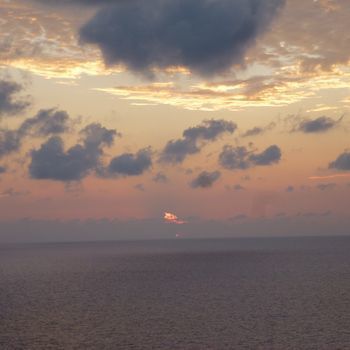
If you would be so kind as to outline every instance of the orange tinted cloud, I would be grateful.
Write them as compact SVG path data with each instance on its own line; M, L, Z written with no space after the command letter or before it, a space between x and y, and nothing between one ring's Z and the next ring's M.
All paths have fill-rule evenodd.
M181 225L186 223L186 221L180 220L176 215L169 212L165 212L163 217L166 222L174 224Z
M318 180L329 179L343 177L350 177L350 174L342 173L344 174L338 174L322 176L311 176L307 178L310 180Z

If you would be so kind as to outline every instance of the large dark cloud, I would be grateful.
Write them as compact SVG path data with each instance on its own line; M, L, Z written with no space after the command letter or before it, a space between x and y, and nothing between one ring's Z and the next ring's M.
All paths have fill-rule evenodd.
M32 178L39 179L47 179L65 181L81 180L96 165L96 161L95 157L91 157L90 155L82 145L78 144L70 148L66 152L64 149L63 141L60 137L52 137L37 150L32 150L31 155L32 159L29 167L29 171Z
M329 164L329 167L330 169L345 170L345 171L350 170L350 152L346 151L345 151L337 157L337 159L333 161Z
M242 146L238 147L233 147L229 145L225 145L222 151L219 156L219 162L223 167L227 169L233 170L242 169L240 170L246 169L257 166L266 166L278 163L281 158L281 152L280 148L276 145L272 145L270 146L260 153L256 153Z
M53 136L38 149L31 152L31 162L29 166L29 172L32 178L37 179L48 179L60 181L78 181L88 175L91 171L96 170L100 167L101 157L103 154L103 147L111 145L117 133L115 130L110 130L103 127L99 124L94 123L87 126L80 132L83 137L82 144L77 144L65 151L63 141L59 136Z
M143 174L147 170L152 166L152 151L148 148L141 150L135 154L130 153L126 153L112 159L108 167L108 172L110 175L131 176L135 176Z
M186 129L183 133L183 138L169 141L163 150L160 157L160 161L167 163L181 163L189 155L200 152L202 146L199 142L215 141L219 137L225 133L232 134L237 128L236 124L232 122L223 120L206 120L200 125Z
M23 90L23 86L15 82L10 81L6 80L0 80L0 115L13 115L17 114L21 112L28 107L30 103L27 99L19 98L18 99L17 94Z
M297 130L306 133L319 133L327 131L331 129L337 125L341 120L342 118L338 119L340 120L335 120L331 118L324 116L322 116L315 119L304 120L298 125Z
M203 170L189 185L193 188L207 188L212 187L213 184L220 178L221 174L219 171L210 172L204 171Z
M153 68L158 68L162 69L171 66L184 66L197 73L204 75L217 74L229 69L233 64L242 64L247 48L253 44L258 35L264 32L284 0L136 0L132 1L117 1L115 5L107 7L101 10L87 23L80 29L81 42L98 45L102 52L107 65L123 64L133 71L148 75Z

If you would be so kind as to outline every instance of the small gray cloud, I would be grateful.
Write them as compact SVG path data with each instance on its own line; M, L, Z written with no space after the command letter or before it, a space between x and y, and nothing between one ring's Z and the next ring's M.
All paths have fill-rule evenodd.
M172 140L167 143L160 156L160 161L167 163L182 163L188 155L199 153L203 145L199 143L204 142L214 141L222 135L226 133L232 134L236 130L237 126L236 124L230 121L212 119L203 121L200 125L186 129L183 133L182 139Z
M189 139L179 139L177 140L172 140L167 143L160 156L160 161L166 163L179 163L183 162L188 155L199 153L200 149L193 140Z
M248 219L248 216L245 214L238 214L236 215L231 218L230 217L230 221L240 221Z
M237 126L235 123L229 121L223 120L216 120L212 119L210 120L206 120L200 125L186 129L183 133L183 138L195 141L202 139L208 141L215 141L218 137L224 133L232 133L236 130Z
M17 131L8 130L0 129L0 158L4 157L13 152L19 150L20 146L21 146L21 137Z
M68 129L68 124L69 116L67 112L59 110L53 109L47 109L45 110L40 110L35 116L24 121L18 130L21 135L31 132L36 136L44 136L60 134L66 132Z
M15 115L21 112L28 107L30 103L27 99L23 98L18 98L17 95L19 93L23 90L23 86L15 82L10 81L6 80L0 80L0 115Z
M12 197L25 196L31 193L28 191L18 191L11 187L1 192L0 193L0 198L3 197Z
M245 187L241 186L243 185L237 184L233 186L233 189L236 191L241 191L245 190Z
M265 131L264 130L262 127L253 127L253 128L246 131L243 135L243 137L247 137L254 136L261 134Z
M29 172L32 178L37 179L49 179L59 181L78 181L82 179L92 171L97 171L102 166L100 164L104 146L111 146L117 133L115 130L109 130L103 127L99 124L93 123L84 128L80 133L84 136L82 144L77 144L65 151L63 141L59 136L53 136L38 149L31 151L31 162L29 166Z
M219 156L219 163L225 168L231 170L235 170L239 169L244 170L256 166L266 166L275 164L279 162L281 158L281 151L279 147L275 145L270 146L260 153L255 153L242 146L237 147L233 147L229 145L225 145L222 151Z
M270 123L264 127L259 127L257 126L247 130L242 136L245 137L249 137L261 135L270 130L271 130L276 127L276 122L272 122Z
M115 5L102 9L80 29L80 38L83 43L96 45L101 49L106 65L122 64L133 71L150 77L154 68L162 69L173 66L183 66L200 75L213 75L227 71L233 65L243 65L246 51L255 41L258 36L265 31L284 2L284 0L152 0L144 1L138 0L134 1L116 1Z
M189 185L193 188L207 188L212 187L213 184L220 178L221 174L219 171L210 172L204 171L203 170Z
M297 127L295 131L300 131L306 133L320 133L325 132L333 128L338 124L341 122L342 118L335 120L331 118L324 116L322 116L315 119L310 119L302 121Z
M329 169L343 170L346 171L350 170L350 152L345 151L337 157L338 158L330 163L329 164Z
M317 185L316 188L322 191L333 189L337 186L336 183L321 183Z
M2 174L6 172L7 170L8 169L4 166L0 166L0 174Z
M222 151L219 156L219 162L224 168L232 170L237 169L246 169L250 167L251 165L249 161L249 154L250 152L244 147L235 147L235 148L229 145L225 145Z
M281 152L280 148L276 145L272 145L262 152L257 154L251 154L249 158L252 163L259 166L264 166L274 164L279 162L281 158Z
M140 184L137 184L133 187L137 190L143 192L145 191L145 187L141 182Z
M151 149L147 148L139 151L135 154L130 153L126 153L114 158L111 160L107 170L109 175L132 176L137 176L142 174L146 171L151 168L152 164L152 154Z
M285 190L286 192L291 193L295 191L295 190L294 186L290 186L292 185L288 186Z
M120 133L113 129L108 129L104 127L99 123L91 123L79 132L83 137L83 142L86 149L95 150L100 150L100 147L107 146L111 146L113 143L116 137L122 137L121 133Z
M167 176L163 173L162 172L158 172L153 178L152 180L157 183L167 183L169 180Z

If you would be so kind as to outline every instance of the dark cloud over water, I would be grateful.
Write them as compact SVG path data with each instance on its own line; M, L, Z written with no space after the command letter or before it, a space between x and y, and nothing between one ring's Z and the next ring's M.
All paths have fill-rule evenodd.
M300 131L306 133L319 133L327 131L333 128L343 119L335 120L334 119L324 116L315 119L303 120L297 128L297 131Z
M245 146L233 147L227 144L223 149L219 156L219 163L225 168L231 170L242 170L257 166L267 166L275 164L279 162L282 154L280 148L276 145L272 145L267 148L263 151L258 153L248 150Z
M103 154L103 147L109 146L113 143L115 136L119 134L114 130L110 130L103 127L99 124L93 123L84 128L81 132L83 139L83 143L74 145L65 151L63 140L57 136L53 136L38 149L31 152L31 162L29 166L29 172L32 178L37 179L47 179L59 181L78 181L82 179L94 170L98 170L101 165L101 157Z
M127 153L123 154L112 159L108 167L108 172L110 175L131 176L135 176L140 175L150 168L152 165L152 161L151 150L147 148L148 149L143 149L136 153L137 154Z
M221 175L219 171L210 172L204 171L203 170L189 185L193 188L207 188L212 187L215 182L219 179Z
M96 45L101 49L107 65L121 64L127 66L130 70L149 76L154 68L162 69L173 66L183 66L198 74L205 75L212 75L224 72L236 64L240 65L244 63L244 58L247 48L251 46L259 35L264 32L283 3L283 0L150 0L146 1L137 0L133 1L115 1L112 5L99 10L93 18L80 29L81 42Z
M211 119L213 120L206 120L201 124L197 126L186 129L183 133L183 138L169 141L166 145L161 154L160 159L162 162L169 163L182 163L188 155L199 153L202 147L201 142L215 141L217 138L226 133L231 134L236 130L237 126L235 123L228 121Z

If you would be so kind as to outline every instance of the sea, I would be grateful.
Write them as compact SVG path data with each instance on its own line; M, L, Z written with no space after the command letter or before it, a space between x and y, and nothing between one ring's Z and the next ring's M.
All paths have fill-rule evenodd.
M350 350L350 237L301 237L295 238L187 239L155 241L0 244L0 350L98 349L125 349L238 350L242 349L261 350Z

